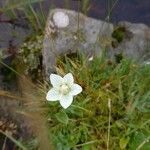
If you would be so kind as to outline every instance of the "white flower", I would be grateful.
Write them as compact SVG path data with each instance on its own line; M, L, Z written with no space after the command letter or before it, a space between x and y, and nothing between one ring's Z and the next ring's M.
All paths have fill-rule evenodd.
M148 61L143 64L147 65L150 65L150 61Z
M73 77L71 73L66 74L63 78L60 76L55 74L51 74L50 77L51 85L52 83L53 87L47 94L46 99L49 101L59 101L62 107L66 109L67 108L70 106L73 101L73 96L74 96L80 93L81 91L82 93L82 87L79 85L74 83L74 81Z
M88 61L92 61L93 59L93 54L88 60Z
M55 12L53 16L53 20L55 25L59 28L64 28L68 26L69 24L69 19L68 15L63 12Z

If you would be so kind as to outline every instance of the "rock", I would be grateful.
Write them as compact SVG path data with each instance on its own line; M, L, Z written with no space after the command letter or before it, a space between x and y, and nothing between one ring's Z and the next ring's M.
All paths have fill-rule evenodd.
M0 3L0 8L2 9L0 13L0 45L0 53L3 48L5 51L11 46L9 45L16 47L20 46L25 38L31 33L31 29L29 28L28 23L26 19L25 20L22 14L17 11L15 12L17 17L19 18L11 18L4 10L4 14L2 10L5 8L7 9L9 4L10 0L6 1L5 0L1 0Z
M21 44L27 35L31 34L30 33L29 29L25 29L25 28L18 27L10 23L1 23L0 26L0 36L1 34L0 43L0 48L6 49L9 48L10 44L12 44L12 45L17 47L18 46Z
M100 55L102 51L102 49L106 49L107 55L109 59L114 59L117 55L120 57L125 56L142 62L149 59L150 53L149 54L150 40L150 28L143 24L137 24L126 22L121 22L117 25L117 31L112 24L103 21L90 18L80 13L80 14L74 11L62 9L54 9L50 11L50 13L47 22L45 33L43 52L43 62L45 70L46 76L48 77L50 73L55 70L56 58L61 55L64 55L68 53L73 53L79 51L85 53L89 58ZM53 22L53 14L59 11L63 12L68 15L69 19L69 25L64 28L58 28ZM116 32L118 35L114 35L114 32ZM78 20L79 17L79 22Z
M95 55L99 55L100 54L102 49L102 45L100 44L100 40L104 38L107 39L111 37L111 34L113 30L113 25L106 22L90 18L80 13L78 14L77 12L69 10L63 9L55 9L51 10L48 18L45 32L46 32L44 40L43 57L43 62L45 69L46 75L49 75L54 69L56 61L56 57L69 53L77 52L78 49L80 52L84 52L87 56ZM65 28L58 28L54 25L53 20L53 14L58 11L63 12L67 14L69 18L69 25ZM79 22L78 20L79 17Z
M125 22L124 20L124 22L120 22L118 25L118 27L124 27L126 32L122 42L119 43L117 47L111 49L111 53L110 51L112 58L115 55L120 54L122 53L123 55L128 57L139 61L142 62L146 60L150 59L150 28L147 26L143 24Z

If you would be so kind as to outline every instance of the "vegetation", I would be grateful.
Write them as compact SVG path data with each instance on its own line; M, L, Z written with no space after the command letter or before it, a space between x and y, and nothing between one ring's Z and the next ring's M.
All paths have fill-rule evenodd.
M65 59L65 63L59 62L57 70L59 74L63 75L68 72L72 72L75 77L77 82L84 88L83 92L75 100L73 105L67 110L63 110L59 107L57 101L56 104L49 103L50 110L49 108L48 116L52 121L49 125L53 136L54 142L57 148L55 149L69 149L73 148L92 149L107 149L107 143L109 139L109 145L111 149L129 149L133 150L138 148L144 142L142 149L146 150L150 149L148 140L150 135L149 130L149 105L150 87L148 83L150 82L150 78L148 77L150 73L150 65L140 66L132 61L124 59L118 64L113 63L115 62L110 63L103 57L94 59L90 64L85 58L80 56L78 59L72 60L68 58ZM108 136L109 127L110 128L110 135ZM109 126L109 116L111 120Z
M24 10L24 14L30 23L30 25L35 33L27 39L21 47L18 55L14 62L15 68L10 67L2 62L1 63L18 77L18 88L19 94L16 94L4 91L0 91L0 96L5 96L19 101L20 105L15 114L21 114L27 123L31 132L28 138L23 138L19 132L21 132L21 127L10 121L0 121L0 136L2 148L4 150L8 142L5 142L9 139L15 145L15 149L22 150L37 150L35 149L46 150L52 149L61 150L118 150L122 149L131 150L150 150L150 69L150 65L139 64L135 61L124 58L119 54L114 61L106 59L105 50L100 57L94 58L91 62L87 57L80 53L70 54L58 59L56 67L56 73L62 76L70 72L74 75L75 82L81 85L83 89L83 92L75 98L72 105L67 109L63 109L58 102L46 102L46 94L51 86L48 81L42 79L41 53L43 36L43 31L45 24L43 11L41 10L40 15L35 12L31 4L38 2L43 0L19 1L15 0L5 6L1 11L8 13L13 17L17 17L15 12L17 8ZM116 39L117 42L121 42L126 37L125 28L117 28L111 36ZM86 0L81 2L84 4L82 10L86 14L90 7L89 0ZM116 4L116 0L110 9L110 3L109 6L108 16L110 16L113 8ZM83 35L79 31L78 35L80 40L83 40ZM66 5L68 5L70 1L66 1ZM43 22L39 20L42 18ZM8 133L8 127L10 131Z
M24 65L24 68L23 73L24 71L26 75L31 76L32 79L35 80L38 78L39 79L43 77L41 77L42 75L42 56L43 40L43 35L40 34L35 37L34 36L29 38L30 39L27 39L25 43L24 43L20 49L19 53L21 54L15 59L21 60L22 60L22 61ZM23 67L23 66L19 66L22 67ZM19 69L20 71L20 68Z
M150 79L150 65L139 65L131 60L123 59L119 64L109 61L103 56L96 58L91 62L82 55L78 55L72 59L65 57L64 61L58 60L57 69L57 73L61 75L71 72L74 76L76 80L83 88L83 93L76 97L73 103L69 108L65 110L56 102L46 102L45 97L45 93L48 91L49 87L47 83L43 83L37 86L28 81L21 81L23 97L25 101L24 109L19 112L31 118L30 122L34 130L34 134L37 136L38 142L34 142L37 148L37 144L41 144L43 140L41 137L45 137L48 143L47 144L52 143L56 149L107 149L108 145L112 149L128 149L133 150L138 149L149 150L150 126L149 109L150 85L149 87ZM30 147L30 143L26 143L29 147ZM44 148L46 145L44 141ZM50 139L49 136L46 134L50 134Z

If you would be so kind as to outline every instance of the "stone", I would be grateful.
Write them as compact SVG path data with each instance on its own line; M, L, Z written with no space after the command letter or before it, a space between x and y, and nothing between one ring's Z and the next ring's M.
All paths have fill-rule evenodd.
M16 11L16 15L18 15L18 18L14 19L14 18L12 19L7 13L2 11L5 7L7 8L9 4L10 0L0 0L0 9L2 9L0 15L0 53L3 48L6 52L10 45L18 48L23 42L26 37L31 33L31 29L29 29L28 22L24 19L23 15L20 15L19 11Z
M1 60L7 65L11 66L12 62L14 58L14 55L18 52L18 48L22 43L26 37L29 33L31 31L22 28L20 27L15 27L12 24L8 23L1 23L0 26L0 59ZM6 76L4 72L12 72L7 67L1 64L0 65L0 89L11 90L15 88L16 87L16 83L14 81L10 83L4 82ZM7 70L9 71L6 71Z
M55 70L56 58L61 55L64 55L68 53L73 53L79 51L84 53L89 57L93 56L91 55L96 55L96 56L100 55L100 54L102 50L102 46L100 43L101 39L107 39L111 38L111 34L113 31L113 25L109 23L103 21L90 18L80 13L74 11L63 9L54 9L50 11L46 26L45 32L45 36L43 44L43 62L45 70L46 75L49 76L49 74ZM54 25L53 20L53 15L57 12L63 12L67 14L69 18L69 25L65 28L58 28Z
M138 23L132 23L124 21L118 23L117 28L120 28L122 31L120 39L116 39L113 35L116 29L114 25L110 23L88 17L80 13L74 11L63 9L54 9L50 11L46 26L44 39L43 46L43 63L46 75L48 77L50 73L55 72L56 58L69 53L73 53L78 51L86 54L87 58L91 58L101 55L102 50L105 49L108 59L114 59L119 56L120 58L125 57L134 59L141 63L147 61L150 57L150 53L149 49L150 45L150 28L144 24ZM53 22L53 14L60 11L67 14L69 18L69 25L64 28L57 28Z
M117 47L116 48L112 48L110 52L110 55L113 57L118 54L121 54L121 52L123 56L137 60L138 60L138 62L148 61L146 60L150 59L150 28L144 24L138 23L132 23L124 21L118 23L118 27L125 27L126 37L124 37L123 41L119 43Z
M25 29L25 28L14 26L13 24L9 23L1 23L0 26L0 36L1 34L0 41L0 49L8 49L10 45L10 44L14 46L18 47L23 41L31 32L29 29Z

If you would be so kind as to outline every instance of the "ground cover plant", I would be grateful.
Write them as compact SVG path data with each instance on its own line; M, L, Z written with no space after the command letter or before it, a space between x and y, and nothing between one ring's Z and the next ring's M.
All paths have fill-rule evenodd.
M105 48L99 57L90 58L90 59L80 52L63 56L57 59L57 63L55 67L55 74L62 76L62 77L69 73L73 74L74 82L82 86L82 92L78 95L74 96L74 100L65 110L58 101L47 101L46 98L47 92L53 87L49 80L47 80L43 77L42 58L42 48L43 34L45 22L43 12L42 10L40 15L36 13L29 2L21 2L16 5L15 1L11 5L2 10L12 15L16 15L17 14L10 12L19 7L27 6L26 9L22 9L31 25L35 34L31 35L20 48L19 53L14 60L15 67L11 67L1 61L2 65L17 76L19 94L3 91L0 90L0 96L6 96L13 100L18 100L20 105L15 111L16 114L25 117L27 128L30 132L27 138L22 137L21 132L22 129L18 123L7 121L4 119L0 120L0 129L1 149L5 150L9 142L14 143L15 147L14 149L23 150L48 150L52 149L61 150L116 150L124 149L129 150L150 150L150 68L150 64L140 64L137 62L129 59L120 54L116 56L116 60L111 60L107 58ZM124 39L124 30L122 31L115 30L113 36L119 43ZM108 4L108 15L106 19L108 22L113 8L117 2L117 0L112 2L112 9ZM89 7L89 0L81 1L84 3L82 12L87 13ZM33 0L30 2L35 3L43 0ZM20 124L24 124L24 122L19 122ZM68 1L65 3L69 5ZM42 18L43 22L39 20Z
M51 126L51 129L54 134L54 143L56 143L56 149L69 149L73 148L92 149L108 149L108 144L111 149L149 149L149 105L150 87L148 83L150 82L149 73L150 75L150 70L149 65L141 66L135 63L130 60L124 59L118 64L109 61L102 57L101 58L97 58L90 62L85 58L72 60L73 59L65 58L65 63L60 63L57 69L59 74L63 75L70 71L73 74L77 82L82 86L83 90L82 94L76 97L76 98L72 105L66 110L61 110L57 103L53 104L49 102L49 105L52 109L50 109L48 115L53 121L56 119L56 122L60 122L60 125L56 124ZM53 108L57 115L53 118ZM56 112L56 107L58 108Z
M84 150L93 149L128 149L132 150L139 149L148 150L150 145L149 141L150 135L149 131L150 131L149 105L150 89L149 83L150 83L150 65L141 65L125 58L119 63L112 61L106 59L104 55L91 61L82 55L77 54L76 57L71 59L67 56L58 61L56 69L59 75L63 76L69 72L73 74L76 83L80 84L83 89L82 93L76 96L72 104L66 109L62 108L59 102L50 102L46 101L46 94L50 88L51 85L47 82L36 85L36 86L30 82L21 80L24 103L23 109L19 112L30 118L30 122L32 125L34 137L32 140L37 142L26 142L25 145L27 149L31 149L31 145L32 143L32 149L36 149L36 147L41 147L41 149L46 149L46 141L48 146L50 143L56 149L64 150L71 149L86 149Z

